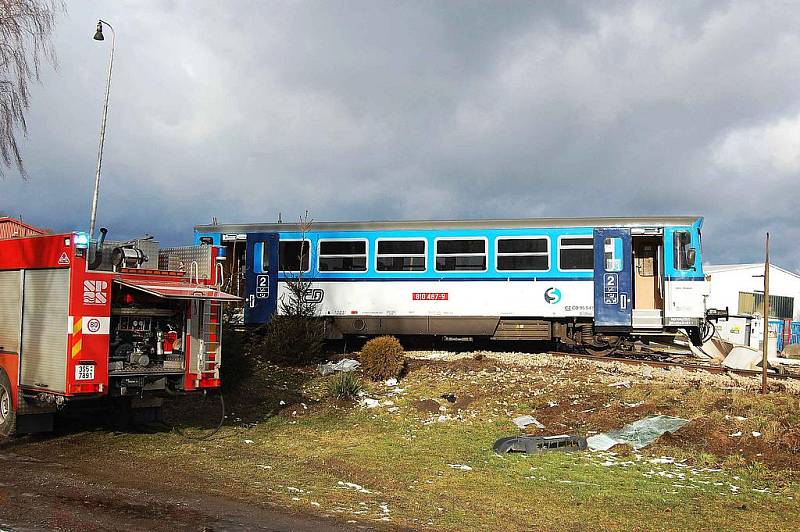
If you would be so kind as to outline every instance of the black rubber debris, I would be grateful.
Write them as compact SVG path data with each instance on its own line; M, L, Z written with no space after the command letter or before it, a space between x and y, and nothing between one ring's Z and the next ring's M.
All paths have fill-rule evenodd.
M542 436L534 436L523 435L503 438L496 441L493 447L494 452L501 454L516 452L530 454L552 451L560 451L567 452L578 451L587 449L587 442L585 437L574 435Z

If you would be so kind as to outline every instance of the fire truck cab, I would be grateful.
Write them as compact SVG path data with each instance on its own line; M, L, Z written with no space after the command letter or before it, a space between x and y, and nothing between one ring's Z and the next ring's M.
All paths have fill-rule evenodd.
M19 433L52 430L54 414L59 410L111 398L133 409L159 409L164 397L219 388L222 357L221 324L223 303L240 299L217 289L222 281L221 253L218 247L210 245L162 248L151 237L125 242L104 243L105 229L97 243L91 242L88 234L79 232L0 239L0 438Z

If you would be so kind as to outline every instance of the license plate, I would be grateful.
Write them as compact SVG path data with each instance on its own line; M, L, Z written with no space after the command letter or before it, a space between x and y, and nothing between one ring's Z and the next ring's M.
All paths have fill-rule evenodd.
M93 380L95 377L95 365L91 364L80 364L75 367L75 380Z

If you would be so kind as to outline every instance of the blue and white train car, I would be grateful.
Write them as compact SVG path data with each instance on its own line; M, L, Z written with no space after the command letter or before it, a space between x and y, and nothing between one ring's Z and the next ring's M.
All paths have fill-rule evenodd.
M228 255L244 256L245 323L264 324L280 307L279 300L287 295L287 282L300 276L312 284L308 297L318 302L317 312L328 319L329 336L394 334L484 337L496 339L556 340L602 353L629 339L670 335L683 328L695 342L700 342L705 321L706 285L702 268L701 239L702 218L693 216L433 221L315 222L306 232L297 224L221 224L196 226L194 238L230 248Z

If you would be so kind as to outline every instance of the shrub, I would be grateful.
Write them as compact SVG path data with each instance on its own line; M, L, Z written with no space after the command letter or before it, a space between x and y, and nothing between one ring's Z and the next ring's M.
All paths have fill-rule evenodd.
M324 336L324 324L321 319L310 317L274 315L268 323L256 330L252 336L248 350L252 356L264 360L286 363L307 363L317 360L322 352Z
M333 397L344 400L356 398L362 389L361 381L354 372L341 372L333 376L333 377L328 383L328 394Z
M382 336L367 341L361 350L359 358L363 374L373 380L382 380L394 377L399 377L405 365L405 359L403 347L395 337L391 336Z

